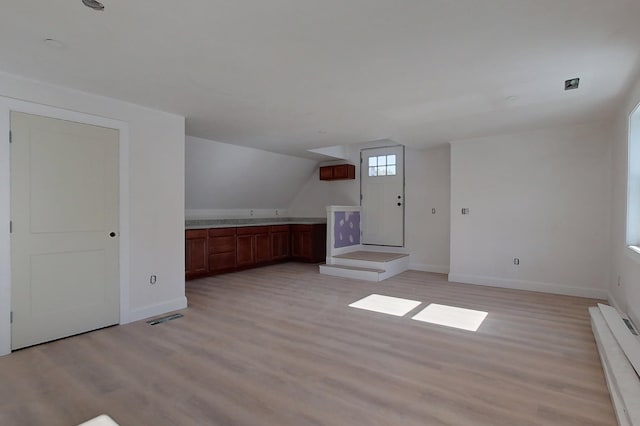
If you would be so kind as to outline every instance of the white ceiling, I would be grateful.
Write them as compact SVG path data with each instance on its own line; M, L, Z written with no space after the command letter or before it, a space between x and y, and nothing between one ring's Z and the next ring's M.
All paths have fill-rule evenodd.
M265 0L157 0L153 1L103 0L106 9L99 13L83 6L81 0L2 0L0 11L0 70L184 115L189 135L295 155L305 155L305 149L386 139L416 147L433 145L451 140L609 117L640 65L640 0ZM567 92L563 90L564 79L581 77L580 89ZM44 38L54 38L65 44L60 49L45 46Z

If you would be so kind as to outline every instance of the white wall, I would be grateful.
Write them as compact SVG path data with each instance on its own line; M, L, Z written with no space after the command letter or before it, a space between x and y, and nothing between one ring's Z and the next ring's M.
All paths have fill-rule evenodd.
M583 296L606 298L609 267L610 142L611 126L605 122L544 129L526 133L453 142L451 153L451 281L500 286ZM470 215L461 215L461 208L470 208ZM513 265L514 256L520 259L520 266Z
M275 210L284 211L315 169L317 161L273 153L257 149L237 146L194 137L186 137L186 216L190 218L246 215L245 211L253 209L257 216L271 215L275 215Z
M405 224L406 248L411 254L411 269L445 273L449 270L449 210L450 206L449 195L449 147L445 145L424 150L405 149ZM351 147L347 162L356 165L356 180L320 181L318 168L300 191L289 206L289 215L313 217L326 215L326 205L360 205L360 169L359 165L360 149L374 147L370 144ZM346 161L336 161L321 164L343 163ZM431 214L431 208L436 208L436 215Z
M123 177L129 183L124 192L130 195L124 202L128 209L120 219L129 229L121 229L122 243L129 255L120 261L122 270L127 272L122 280L128 290L125 296L126 306L121 306L121 322L127 322L186 307L184 276L184 118L174 115L103 97L88 94L0 73L0 95L29 102L82 113L124 122L128 129L128 151L121 154L124 167ZM0 353L6 353L10 347L9 311L10 307L10 265L8 249L10 245L8 228L4 227L0 239ZM3 178L0 184L0 218L5 224L10 212L8 200L9 189L8 170L3 170ZM0 121L0 143L8 148L8 119ZM0 151L0 164L9 165L9 150L3 147ZM153 286L148 283L151 274L158 275L157 283ZM2 117L8 116L3 110Z
M640 101L640 80L639 78L629 92L628 96L617 115L614 130L614 136L612 148L612 183L611 190L612 198L611 207L612 211L611 222L611 249L612 267L608 279L611 302L615 304L624 312L628 313L636 325L640 325L640 255L631 251L626 246L626 204L628 163L627 165L628 121L629 115L633 109ZM618 285L618 277L620 277L620 285Z
M353 150L349 153L348 160L338 161L323 162L318 165L293 198L288 206L288 211L291 216L302 217L326 217L326 206L332 205L349 206L356 206L360 205L359 195L360 195L359 151ZM356 165L356 179L352 180L345 180L327 181L319 179L319 169L321 166L334 164L343 164L348 163Z

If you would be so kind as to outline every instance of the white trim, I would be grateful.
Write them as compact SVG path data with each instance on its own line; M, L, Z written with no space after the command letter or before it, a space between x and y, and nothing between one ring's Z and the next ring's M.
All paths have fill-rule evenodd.
M423 263L410 263L409 268L411 270L436 273L445 274L449 274L449 265L421 264Z
M129 213L130 209L129 200L129 126L126 122L21 100L0 96L0 227L7 223L6 231L0 233L0 318L6 318L0 321L0 355L5 355L11 352L11 327L9 318L11 309L11 280L10 267L11 263L10 254L11 246L8 225L10 218L10 146L9 142L10 120L11 111L26 113L85 124L115 129L119 131L119 166L120 170L119 183L120 210L119 214L120 234L119 240L120 280L120 324L130 322L129 305L130 281L130 232Z
M607 300L609 304L622 314L626 314L626 313L623 309L622 310L620 305L615 298L613 292L609 291L608 293Z
M356 244L339 248L335 248L335 236L334 232L335 222L335 212L361 212L361 206L326 206L327 224L326 233L327 231L326 242L326 254L327 264L333 264L332 257L338 255L353 251L362 249L361 244Z
M520 280L506 279L494 277L490 277L460 274L453 274L449 273L447 281L487 286L540 292L557 294L607 300L608 293L606 289L589 288L575 287L562 284Z
M144 319L158 315L165 314L170 312L187 308L187 300L186 295L166 302L135 309L129 313L129 322L132 322Z

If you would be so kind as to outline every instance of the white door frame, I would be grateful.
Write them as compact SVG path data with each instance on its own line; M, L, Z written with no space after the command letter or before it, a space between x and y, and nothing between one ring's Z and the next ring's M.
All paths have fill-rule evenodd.
M11 303L11 244L9 226L11 208L10 203L10 142L9 138L10 128L10 113L14 111L119 130L119 196L120 200L119 215L120 227L119 231L120 293L120 324L128 323L129 311L130 267L129 263L130 255L129 208L129 130L128 123L121 121L45 105L0 96L0 356L11 353L11 325L10 321Z

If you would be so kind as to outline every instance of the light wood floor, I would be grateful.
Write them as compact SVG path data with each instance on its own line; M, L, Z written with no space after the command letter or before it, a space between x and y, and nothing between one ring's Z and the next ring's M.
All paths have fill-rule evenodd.
M105 412L122 425L561 425L616 425L586 310L595 300L450 283L442 275L409 271L379 284L320 275L316 266L290 263L192 281L186 285L190 307L183 318L153 327L142 322L114 327L27 349L0 358L0 425L73 425ZM476 333L410 320L411 316L431 302L485 311L489 315ZM404 318L350 308L346 305L373 293L424 301L422 305Z

